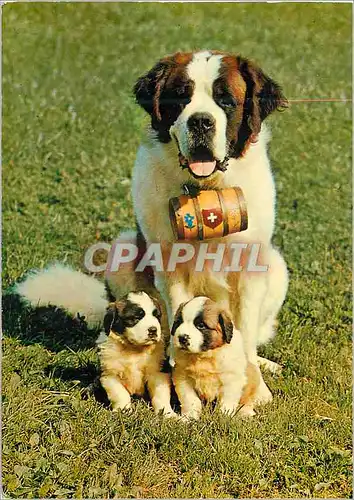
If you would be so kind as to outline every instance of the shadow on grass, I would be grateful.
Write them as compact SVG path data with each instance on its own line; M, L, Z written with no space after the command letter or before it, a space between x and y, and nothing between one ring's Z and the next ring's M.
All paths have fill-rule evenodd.
M99 366L90 362L78 368L68 366L58 365L48 365L44 371L45 375L66 382L72 382L77 384L82 390L82 398L85 399L92 397L98 402L107 408L109 408L110 404L106 393L100 382L100 373Z
M69 317L63 310L52 306L46 307L41 307L33 309L23 303L17 294L7 293L2 297L2 321L4 334L10 337L18 339L25 345L40 344L46 348L54 352L59 352L66 348L76 351L93 347L98 334L98 330L90 330L82 319Z

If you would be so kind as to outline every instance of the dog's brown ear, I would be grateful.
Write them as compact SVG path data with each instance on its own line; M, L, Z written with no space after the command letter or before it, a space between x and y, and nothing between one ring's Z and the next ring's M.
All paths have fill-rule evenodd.
M284 109L288 106L288 102L284 95L280 86L260 69L257 65L250 61L240 57L238 58L239 66L239 70L247 85L246 92L246 97L244 107L244 117L245 115L252 134L257 134L260 132L261 122L271 113L276 110Z
M109 334L110 331L115 319L117 311L116 308L115 303L110 303L108 307L107 308L103 323L104 327L105 333Z
M223 335L223 337L226 343L230 343L233 335L233 323L231 317L228 312L224 311L221 311L219 315L219 322Z
M103 323L105 332L107 334L109 334L111 330L117 333L122 333L124 329L124 325L119 313L119 303L114 302L109 304L107 308Z
M152 300L156 308L157 312L155 315L160 320L162 315L162 311L160 303L155 297L151 297Z
M175 333L177 329L182 323L183 322L182 313L183 307L185 306L186 302L180 304L177 310L174 318L174 322L171 331L171 332L172 337Z
M136 101L144 110L152 116L153 120L160 121L161 119L159 100L161 92L170 73L171 67L171 60L167 58L160 61L149 71L138 79L134 86L133 91L135 95Z

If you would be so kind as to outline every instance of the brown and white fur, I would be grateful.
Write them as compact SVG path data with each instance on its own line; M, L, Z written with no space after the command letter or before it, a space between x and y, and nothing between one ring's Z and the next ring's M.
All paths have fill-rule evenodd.
M160 325L161 312L159 303L144 292L132 292L121 299L109 305L104 321L105 333L101 335L97 341L102 374L100 379L114 410L131 408L131 394L143 395L147 387L155 413L163 412L166 416L175 416L170 404L171 384L170 375L161 371L165 356L164 342Z
M275 318L285 298L288 280L285 261L271 243L275 219L275 187L267 152L269 133L262 122L272 111L285 106L287 102L279 86L255 64L239 56L206 51L197 53L180 53L164 58L138 80L134 88L137 101L150 115L151 121L138 152L133 174L133 202L139 230L148 244L160 242L168 254L174 241L168 210L168 199L181 195L183 184L192 183L199 188L208 189L240 186L246 199L248 211L248 230L220 239L224 243L260 243L262 250L262 263L269 266L268 272L248 273L245 269L239 273L214 272L209 270L198 272L186 264L172 272L155 272L155 284L167 304L170 326L180 304L198 295L206 295L231 312L237 329L242 333L247 359L257 366L257 346L266 342L274 335ZM271 401L271 393L261 377L257 397L258 403ZM207 166L208 176L200 166L204 161ZM215 169L210 173L212 164ZM197 248L201 243L195 242Z
M259 379L257 369L247 361L243 347L243 341L240 332L234 328L230 315L217 304L206 297L196 297L190 301L179 306L172 330L173 341L175 348L175 365L173 369L173 381L181 406L182 417L198 419L202 408L202 400L210 402L217 400L221 411L227 414L233 415L238 411L239 415L250 416L254 414L253 405Z

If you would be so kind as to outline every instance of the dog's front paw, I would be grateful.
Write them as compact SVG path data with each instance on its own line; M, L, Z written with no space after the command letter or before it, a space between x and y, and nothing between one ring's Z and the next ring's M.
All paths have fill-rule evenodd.
M129 404L123 405L116 404L112 406L112 411L115 412L122 412L126 414L129 414L133 412L131 404L130 402Z
M179 416L178 417L180 422L186 422L186 423L199 420L200 414L199 412L193 411L189 411L191 412L187 412L183 413Z
M163 417L169 419L178 419L179 417L179 415L172 410L171 411L165 412L163 413Z
M260 384L257 391L254 403L256 404L254 405L264 405L271 402L273 398L271 391L269 389L263 380L261 380Z
M224 415L229 416L231 417L235 415L237 410L237 405L229 405L223 404L220 406L220 410Z
M248 405L244 405L238 410L237 415L238 415L242 418L248 418L252 417L256 415L256 413L253 408L253 407Z

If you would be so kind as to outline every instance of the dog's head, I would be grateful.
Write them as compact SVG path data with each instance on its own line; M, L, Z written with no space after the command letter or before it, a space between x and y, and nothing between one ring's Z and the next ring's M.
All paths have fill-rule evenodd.
M171 333L174 337L173 341L176 348L194 353L200 353L220 347L226 343L230 343L233 335L233 323L228 313L224 310L215 302L206 297L196 297L186 303L181 304L177 311Z
M161 341L161 327L160 323L161 317L161 310L158 301L144 292L132 292L117 301L109 304L104 320L104 327L106 334L112 333L121 338L123 342L135 345L149 345Z
M218 170L226 170L228 158L237 158L242 155L249 143L256 140L261 128L262 121L274 110L286 107L287 102L278 84L271 79L255 64L239 56L213 51L192 53L177 53L161 60L146 74L139 78L134 88L137 102L150 114L152 128L156 131L158 140L164 143L174 140L178 146L180 163L183 168L187 168L194 177L208 177Z

